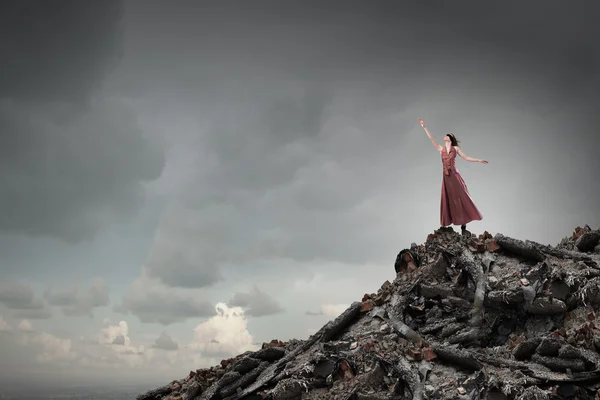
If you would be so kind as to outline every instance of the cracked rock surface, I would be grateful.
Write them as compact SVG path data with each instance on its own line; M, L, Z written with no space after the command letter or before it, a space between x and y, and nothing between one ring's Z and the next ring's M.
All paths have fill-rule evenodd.
M460 235L451 228L443 228L429 235L425 243L401 250L394 264L395 279L384 283L377 293L367 294L307 340L272 341L256 352L247 352L213 367L190 372L187 377L138 396L136 400L317 400L366 400L489 399L498 400L559 399L600 400L600 230L579 227L555 247L496 234Z

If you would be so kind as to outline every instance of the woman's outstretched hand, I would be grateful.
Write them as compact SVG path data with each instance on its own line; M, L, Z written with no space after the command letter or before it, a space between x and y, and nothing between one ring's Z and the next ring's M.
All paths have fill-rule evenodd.
M484 164L488 164L488 161L486 160L478 160L479 162Z
M424 119L419 118L418 120L420 124L423 128L425 128L425 124L423 120Z

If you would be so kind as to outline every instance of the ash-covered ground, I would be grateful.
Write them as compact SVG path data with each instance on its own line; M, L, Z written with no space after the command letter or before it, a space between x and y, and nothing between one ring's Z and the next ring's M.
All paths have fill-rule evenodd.
M478 237L466 232L460 234L447 227L429 235L425 243L401 251L395 261L396 279L392 282L386 281L377 293L367 294L306 341L294 340L285 343L274 340L255 352L247 352L211 368L194 371L184 378L138 396L137 400L244 400L323 399L342 400L511 399L526 400L559 399L600 400L600 232L585 225L554 247L507 237L501 234L493 236L486 232Z

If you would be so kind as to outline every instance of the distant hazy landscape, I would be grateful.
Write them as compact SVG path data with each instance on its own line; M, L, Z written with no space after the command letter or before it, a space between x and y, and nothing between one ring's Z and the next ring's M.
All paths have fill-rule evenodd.
M8 388L4 387L0 389L0 399L5 400L50 400L54 399L75 400L133 400L138 394L147 390L147 385L123 386L106 385L102 386L57 387L37 387L14 386Z

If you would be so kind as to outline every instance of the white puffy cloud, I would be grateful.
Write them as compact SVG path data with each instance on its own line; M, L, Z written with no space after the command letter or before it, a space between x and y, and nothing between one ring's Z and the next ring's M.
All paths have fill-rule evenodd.
M61 338L46 332L39 332L32 337L31 343L41 347L41 352L37 355L36 360L41 363L54 363L69 362L75 360L77 357L77 352L73 350L72 340Z
M124 343L118 343L124 345L130 345L129 330L128 325L126 321L121 321L117 324L111 324L110 320L106 319L104 321L104 326L98 335L98 343L103 344L116 344L115 341L121 341Z
M125 320L115 320L105 319L99 327L97 333L90 336L79 336L74 332L60 333L39 330L29 320L22 320L12 334L0 335L2 349L17 348L23 368L35 369L41 371L50 367L53 373L74 376L93 374L99 379L120 379L125 377L129 380L146 381L153 380L158 381L168 376L175 378L186 375L189 371L218 364L221 360L251 350L257 350L254 338L249 331L243 309L239 307L230 307L220 302L213 310L212 317L200 323L188 335L178 339L186 344L180 346L172 336L164 330L158 337L132 332L130 324ZM0 317L0 328L7 329L8 324ZM13 351L10 357L15 357L17 353Z
M198 325L193 331L193 341L187 346L198 350L205 356L226 357L257 349L253 337L247 329L247 322L244 311L241 307L230 307L224 303L219 303L215 306L216 314L205 322Z
M126 365L132 367L137 367L142 366L147 363L148 358L145 352L145 346L141 345L134 345L130 337L129 324L123 320L117 323L113 323L108 319L103 320L103 327L98 335L98 342L103 352L103 356L98 361L112 360L111 363L118 365Z
M20 331L27 332L33 332L34 330L33 325L30 321L25 319L26 320L21 320L18 326L18 328Z
M17 344L27 347L34 350L35 362L39 364L67 365L77 359L77 353L74 348L73 341L69 338L62 338L50 333L36 330L31 322L25 319L20 321L18 325L18 330L13 338Z

